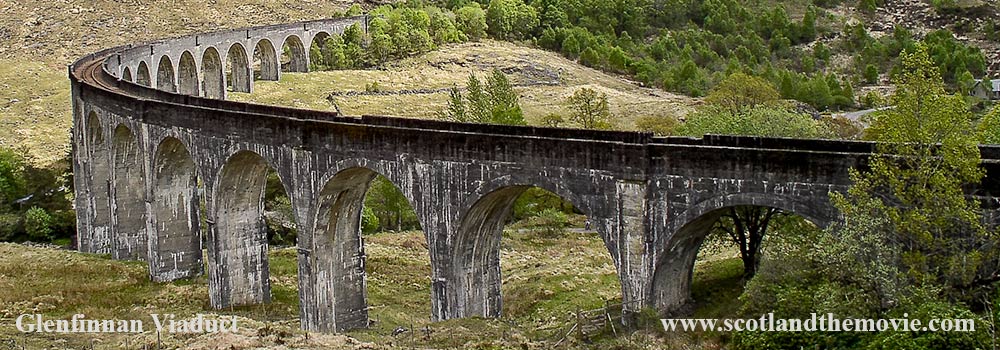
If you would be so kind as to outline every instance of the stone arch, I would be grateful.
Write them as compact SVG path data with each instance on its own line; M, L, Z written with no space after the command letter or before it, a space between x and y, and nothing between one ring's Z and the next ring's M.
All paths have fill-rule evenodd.
M713 225L728 208L739 206L755 206L775 208L801 216L819 226L824 227L832 223L833 219L824 214L822 210L831 208L819 208L805 203L804 199L772 194L754 193L738 193L719 196L706 200L692 206L671 219L672 225L666 229L670 237L656 252L650 295L652 299L647 305L652 305L662 312L669 313L680 309L690 298L690 289L695 261L702 243L711 230Z
M170 59L167 55L163 55L159 61L157 68L156 84L158 89L171 92L176 92L175 75L173 65Z
M109 150L106 142L103 128L96 112L92 110L87 117L87 130L88 154L90 162L89 167L91 179L89 202L89 206L92 208L91 225L88 242L85 247L80 247L86 251L99 254L111 254L114 246L111 231L110 168Z
M494 189L478 198L469 208L463 211L458 223L458 228L453 236L450 249L451 264L448 281L451 292L448 303L453 306L448 317L469 317L473 316L500 317L503 309L502 304L500 259L500 246L503 229L511 216L515 200L527 190L534 187L545 189L576 205L575 197L560 186L555 187L518 184L513 184ZM602 232L602 239L607 247L608 241Z
M279 63L276 51L272 43L267 39L260 39L257 43L254 49L253 56L253 74L255 79L262 80L275 81L279 80Z
M235 92L251 92L252 86L252 75L250 62L245 48L239 43L235 43L231 45L227 55L227 63L230 68L228 76L229 81L228 86Z
M195 164L186 146L178 139L168 136L157 146L153 161L153 189L150 207L152 217L149 266L152 280L157 282L168 281L199 275L202 271L202 251L200 229L200 201L198 197L198 183Z
M331 34L325 31L320 31L313 35L312 40L310 40L310 46L306 49L310 50L317 45L321 49L324 42Z
M112 149L113 163L111 180L113 193L111 205L112 211L112 226L113 246L112 257L116 259L137 259L146 260L148 247L147 243L145 205L145 180L142 165L142 151L137 137L127 126L121 124L116 127L112 137Z
M308 55L304 45L299 37L295 35L289 35L284 41L282 47L282 53L280 59L280 68L282 72L308 72Z
M136 78L136 83L144 86L151 87L151 83L152 85L149 69L145 61L140 61L137 69Z
M224 69L219 52L213 47L208 47L203 54L202 61L202 70L201 74L204 80L202 85L204 90L204 96L209 98L220 99L225 99L225 84Z
M326 55L325 40L331 36L329 32L320 31L313 35L306 52L309 57L310 69L321 69L325 64L321 58Z
M130 69L129 67L125 67L122 74L122 80L132 82L133 80L132 74Z
M233 306L266 303L271 300L269 275L267 234L264 219L264 198L268 170L273 168L259 154L249 151L239 151L228 158L217 177L213 201L215 223L212 227L212 239L209 243L213 248L212 253L214 262L209 265L209 274L214 287L212 305L217 308ZM286 183L279 177L283 188L288 189Z
M200 94L198 71L195 59L194 58L190 51L184 51L181 56L178 65L177 84L178 82L178 92L181 94L196 96Z

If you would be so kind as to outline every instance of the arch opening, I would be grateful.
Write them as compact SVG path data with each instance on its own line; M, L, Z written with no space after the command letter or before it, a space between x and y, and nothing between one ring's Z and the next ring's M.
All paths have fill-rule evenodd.
M178 92L182 94L196 96L200 95L198 72L195 60L193 56L189 51L185 51L181 56L178 65L178 72L177 76L178 88Z
M205 51L202 58L202 76L204 80L203 84L205 97L217 99L225 99L225 83L224 72L222 63L219 52L213 47L208 47Z
M251 92L252 79L250 62L245 49L240 43L234 43L230 48L227 55L228 59L228 64L230 68L227 78L228 79L227 86L234 92L243 92L247 93Z
M112 210L112 222L113 246L112 257L116 259L138 259L143 260L147 257L148 243L146 228L145 205L145 179L142 167L141 149L138 140L132 131L124 125L120 125L115 129L112 139L112 145L113 163L111 180L113 193L111 206Z
M164 54L159 61L157 68L157 76L156 83L158 89L170 92L176 92L175 75L173 65L168 56Z
M266 39L260 39L254 49L252 67L254 79L258 80L279 81L279 64L276 52L274 47L270 41Z
M453 317L481 316L510 318L534 326L535 320L565 317L559 310L564 310L570 300L569 308L590 309L600 308L620 297L622 291L619 276L604 240L591 226L586 214L561 197L542 188L524 185L504 187L484 195L463 214L452 248L452 270L449 283L454 283L455 306ZM565 285L566 280L576 281L572 287Z
M313 71L329 70L328 64L330 60L332 44L334 45L331 34L324 32L319 32L314 35L310 43L309 52L308 51L309 58L310 70ZM332 41L329 44L328 41Z
M89 205L92 209L90 236L85 244L81 244L81 250L99 254L111 254L114 246L111 232L110 179L110 166L109 151L97 113L91 111L87 118L87 133L89 157L90 162L89 167L91 176L89 189L90 193L89 199Z
M122 80L128 81L132 83L133 79L131 71L129 67L125 67L122 74Z
M430 310L430 286L427 282L431 275L428 249L419 222L406 196L389 180L370 169L356 167L340 171L326 183L318 198L313 240L309 262L314 276L329 283L313 283L318 302L303 320L309 329L340 331L368 326L369 311L380 313L380 327L395 327L406 323L407 319L382 310L405 306L405 312L420 318L417 312ZM371 257L365 241L371 239ZM379 287L368 289L370 283Z
M280 59L280 68L282 72L308 72L308 61L304 45L299 37L294 35L290 35L285 40L282 46L282 51Z
M825 222L789 209L783 208L774 203L746 203L736 202L681 216L682 220L676 231L662 251L662 256L654 271L652 289L653 304L663 314L687 314L701 310L728 310L739 307L738 297L743 293L745 283L750 280L766 258L772 241L777 248L782 240L775 238L797 235L806 230L819 230Z
M198 182L195 165L190 153L182 142L175 138L166 138L157 147L153 164L153 196L150 207L153 218L149 264L152 280L157 281L168 281L200 275L203 268L202 259L200 202L198 194Z
M144 86L151 87L151 78L150 74L149 69L145 61L140 61L137 69L136 78L136 83Z
M211 253L215 263L209 265L209 272L219 292L213 294L212 304L217 308L268 303L275 299L293 315L299 301L295 292L295 254L279 251L274 252L276 257L273 265L269 257L269 235L273 239L275 223L274 197L280 194L287 198L282 180L266 161L258 154L248 151L240 151L229 158L220 172L215 191L214 208L214 242L209 242L210 247L216 248ZM277 270L283 275L291 275L290 283L283 278L276 283L270 278ZM269 314L282 316L280 310L269 310ZM294 213L291 202L287 202L287 212ZM288 218L290 225L294 228L294 218ZM290 240L294 243L295 238L291 236Z

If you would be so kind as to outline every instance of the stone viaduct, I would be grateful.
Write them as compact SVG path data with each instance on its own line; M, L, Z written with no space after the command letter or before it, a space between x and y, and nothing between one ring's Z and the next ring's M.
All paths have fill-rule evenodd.
M74 123L73 146L79 250L148 261L152 281L168 281L202 274L206 249L211 306L218 308L270 301L267 248L263 218L263 193L267 168L275 170L290 198L298 228L298 266L301 327L306 330L336 331L367 326L365 250L359 227L364 192L377 173L385 176L402 191L417 213L429 247L433 320L475 316L498 317L501 311L500 236L515 198L527 188L539 187L558 194L586 213L603 239L621 280L621 296L632 312L643 305L671 312L688 301L693 264L700 244L723 208L739 205L769 206L797 213L822 226L836 219L827 194L848 187L848 168L863 166L873 144L858 142L709 136L702 139L660 138L644 133L482 125L371 116L347 117L331 113L225 101L226 90L251 92L254 79L277 79L282 72L307 72L312 40L356 24L365 29L364 16L222 31L108 49L82 58L70 66ZM988 208L1000 207L1000 147L981 148L988 177L974 193Z

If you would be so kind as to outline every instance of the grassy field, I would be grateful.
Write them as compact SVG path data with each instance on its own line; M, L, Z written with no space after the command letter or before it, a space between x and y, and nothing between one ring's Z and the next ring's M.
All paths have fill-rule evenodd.
M568 233L560 237L542 239L529 231L506 231L502 244L501 264L503 276L504 316L501 320L474 318L430 323L429 259L421 231L367 235L366 242L370 317L376 321L371 328L338 335L307 333L298 330L297 280L294 248L271 249L270 259L273 300L272 304L217 311L209 308L205 277L163 284L149 282L145 263L114 261L107 257L49 248L0 243L0 308L0 346L6 343L26 344L26 348L83 348L95 343L95 349L140 348L158 343L149 313L172 313L182 318L197 314L238 316L239 332L230 334L162 334L159 342L166 348L214 349L221 345L234 349L270 348L274 349L379 348L447 348L477 346L490 347L549 348L570 323L576 310L602 307L604 300L617 298L621 286L602 241L594 234ZM68 318L79 312L91 319L109 318L146 320L146 334L21 334L14 326L14 318L24 313L42 313L47 318ZM695 278L695 297L704 296L710 313L730 307L739 291L739 259L700 262ZM710 348L716 338L699 334L667 336L654 331L641 331L627 337L595 338L594 348L617 346L687 344L698 338L694 344ZM393 336L391 332L399 326L419 331ZM570 339L575 346L586 345Z

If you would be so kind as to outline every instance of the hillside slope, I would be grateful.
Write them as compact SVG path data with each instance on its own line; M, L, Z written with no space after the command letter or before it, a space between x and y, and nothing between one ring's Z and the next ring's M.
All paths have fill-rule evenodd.
M320 72L283 74L280 82L258 81L252 94L229 93L233 100L324 110L338 110L347 115L371 114L419 118L435 118L446 106L450 87L457 86L463 89L470 74L475 74L482 78L495 67L507 74L521 96L520 101L529 124L540 124L540 119L551 112L566 116L571 113L566 101L579 88L587 87L608 95L611 110L615 117L615 127L621 129L634 129L634 119L640 116L682 116L699 100L655 89L642 87L622 78L580 65L555 53L505 42L488 40L484 41L450 45L429 53L392 63L383 69L324 71ZM380 91L366 91L366 86L377 82Z

